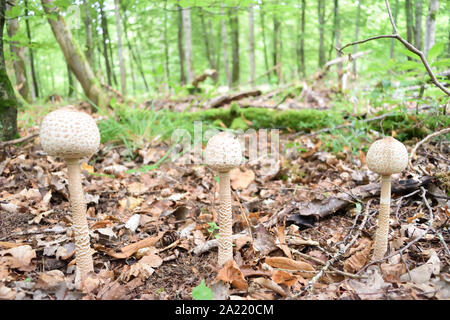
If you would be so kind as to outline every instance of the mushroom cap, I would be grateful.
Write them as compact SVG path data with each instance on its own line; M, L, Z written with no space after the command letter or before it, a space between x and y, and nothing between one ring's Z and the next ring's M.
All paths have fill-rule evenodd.
M91 156L98 150L100 142L100 133L95 121L91 116L83 112L80 112L73 108L69 108L65 107L51 112L45 116L41 124L40 131L40 142L45 152L52 156L59 156L65 159L79 159Z
M231 170L231 169L240 165L242 160L242 153L240 143L238 139L233 135L229 133L225 132L220 132L212 137L208 142L206 147L204 151L204 159L206 164L214 170L221 172L225 172Z
M405 169L408 163L408 154L406 148L403 143L391 137L387 137L376 141L371 145L367 153L366 160L369 169L381 175L391 175L397 173L399 173Z

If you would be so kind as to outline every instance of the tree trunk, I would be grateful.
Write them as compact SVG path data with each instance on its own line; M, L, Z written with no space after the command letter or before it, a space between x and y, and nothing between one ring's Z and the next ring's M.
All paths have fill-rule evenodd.
M339 0L334 0L334 18L335 40L335 45L336 49L341 47L340 42L340 30L339 9ZM337 66L337 73L338 83L340 91L344 89L342 80L343 76L343 65L341 61ZM340 57L341 55L338 51L336 56Z
M15 96L13 88L7 74L4 57L3 44L3 34L5 22L6 0L0 0L0 141L5 141L17 138L18 133L17 130L17 116L18 102Z
M191 12L189 7L183 9L182 14L183 12L183 20L184 42L184 49L187 67L187 78L188 84L192 82L195 76L193 65L193 60L192 41L191 18Z
M115 11L116 23L117 37L118 53L120 70L121 86L121 92L123 96L126 96L126 77L125 64L123 56L122 39L121 21L120 12L120 7L119 0L114 0L115 6Z
M66 63L67 70L68 84L68 97L72 97L74 92L74 85L72 73L68 64Z
M233 86L237 86L239 82L240 70L239 44L239 26L238 13L237 9L234 8L229 10L229 18L231 35L232 53L232 64L231 81Z
M424 52L425 56L427 56L429 51L433 46L435 42L436 17L438 13L439 7L439 0L430 0L429 9L426 21L425 35L424 48Z
M221 8L221 14L223 17L221 20L221 28L222 36L223 48L224 64L224 68L226 76L227 84L228 87L231 87L232 82L231 81L231 75L229 65L228 41L228 39L227 30L225 20L226 19L228 18L225 16L223 8Z
M325 1L323 0L318 0L318 10L319 30L319 55L318 64L320 69L326 62L325 59L324 35L325 11Z
M48 21L56 39L63 53L67 63L74 74L80 83L86 96L95 104L101 108L106 107L108 102L105 94L101 88L99 81L95 77L83 53L73 39L71 31L67 26L63 18L59 13L59 9L54 4L54 0L41 0L44 10L46 14L53 15L56 20L48 18Z
M412 4L411 1L413 0L405 0L405 6L406 20L407 36L407 40L409 43L413 43L414 35L414 29L413 10Z
M180 66L180 82L182 86L186 83L186 79L184 67L185 58L183 42L183 25L182 8L178 5L177 4L178 12L178 38L177 36L178 51Z
M25 48L20 46L16 46L14 42L10 42L10 49L15 55L13 64L15 73L16 83L17 89L20 94L27 102L31 102L29 87L26 75L25 55L24 54ZM19 27L19 22L17 18L9 19L8 24L8 35L10 38L17 34ZM16 5L16 0L9 0L11 5ZM10 5L7 5L7 10L9 10Z
M254 36L254 17L253 6L252 3L249 7L249 47L250 53L249 51L250 65L250 82L252 88L254 86L255 76L255 57Z
M268 55L267 50L267 46L265 28L265 15L263 7L263 1L261 0L260 11L261 26L262 32L263 41L264 53L264 58L266 71L270 70L269 69ZM270 77L271 72L267 72L267 75L269 83L271 82L271 75Z
M167 0L164 3L164 15L163 34L164 50L164 54L165 68L164 68L166 80L166 84L167 90L169 87L170 78L169 59L169 46L168 39L167 14L168 16L167 9Z
M395 1L393 12L393 18L395 23L397 23L397 18L399 10L399 2L400 1L396 0ZM393 59L394 57L394 48L395 42L398 40L394 39L391 39L390 50L390 58ZM396 31L393 29L392 33L394 33Z
M38 81L35 68L34 61L34 53L32 48L31 47L27 50L29 50L30 61L31 73L33 88L32 92L33 100L35 99L33 98L39 98L39 92ZM29 45L30 44L32 43L30 26L29 23L29 19L25 19L26 31ZM28 1L24 0L25 8L25 16L28 16Z
M423 35L422 28L422 22L423 4L423 0L415 0L415 38L414 45L417 49L422 50L422 39Z
M356 19L355 28L355 36L354 41L358 41L359 35L360 20L361 6L361 2L364 0L359 0L358 3ZM352 69L353 67L353 73L356 77L357 71L357 65L356 58L353 62ZM353 54L356 54L358 50L358 46L356 45L355 45L353 50Z
M89 0L85 0L83 5L85 14L85 30L86 34L85 53L86 58L89 64L93 70L95 70L93 40L92 26L90 10L89 4Z
M277 78L279 84L281 81L280 77L281 73L281 66L279 66L281 53L280 46L281 46L280 37L280 22L276 12L274 12L273 15L273 52L272 51L273 57L273 62L274 74Z
M205 22L205 19L203 11L201 7L199 7L198 10L199 15L201 23L202 35L204 40L205 46L205 51L206 57L209 63L210 68L212 69L216 69L215 62L211 52L211 48L210 39L208 32L207 26Z
M101 25L102 30L103 48L103 53L105 64L106 71L107 75L107 84L112 87L111 66L109 59L107 44L107 34L108 36L107 27L107 23L106 18L104 14L104 5L103 0L99 1L100 5Z
M145 87L148 92L149 88L149 87L147 82L145 76L142 64L140 60L138 58L129 38L128 31L128 27L127 20L128 20L126 8L127 7L123 6L122 10L124 13L124 19L122 20L125 37L127 42L127 46L132 58L133 61L134 59L134 62L144 83Z
M304 48L305 26L305 21L306 1L302 0L302 4L301 13L300 18L301 16L300 25L300 32L298 29L298 20L297 23L297 32L298 36L297 41L297 70L298 74L302 74L304 78L306 73L305 66L305 57Z

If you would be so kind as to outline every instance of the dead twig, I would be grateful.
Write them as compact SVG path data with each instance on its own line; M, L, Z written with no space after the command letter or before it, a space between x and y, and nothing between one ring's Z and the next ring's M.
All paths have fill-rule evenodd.
M427 136L416 144L412 150L409 157L409 167L413 170L417 170L413 167L412 163L412 160L415 159L417 150L421 145L433 138L439 135L443 134L450 133L450 128L446 128L439 131L433 133Z
M8 141L2 142L0 142L0 148L4 148L6 146L12 145L20 143L22 143L26 142L35 138L39 135L38 133L34 133L34 134L29 135L25 137L20 138Z
M362 40L350 43L342 47L336 49L342 54L342 50L350 46L364 43L373 40L385 38L389 38L396 39L402 43L405 47L407 49L411 52L415 54L419 57L427 72L431 79L432 84L433 83L441 90L449 96L450 96L450 90L446 89L444 85L439 82L433 72L423 52L419 50L403 38L401 36L398 31L397 27L393 18L390 6L388 0L385 0L386 7L389 15L390 21L392 25L394 30L394 34L388 35L383 35L375 36Z

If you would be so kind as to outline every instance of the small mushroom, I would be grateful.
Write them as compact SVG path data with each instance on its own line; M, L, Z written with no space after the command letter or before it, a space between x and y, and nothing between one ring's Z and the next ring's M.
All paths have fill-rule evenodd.
M75 236L75 240L77 273L76 282L78 286L83 283L87 273L94 271L92 255L90 248L90 242L88 225L86 215L86 205L82 187L81 179L80 160L90 156L97 152L100 142L100 134L97 126L93 118L89 115L69 107L65 107L52 112L45 116L40 127L40 141L44 151L52 156L57 156L63 158L67 164L68 172L68 183L73 219L73 228Z
M231 134L226 132L222 132L215 135L209 140L204 152L205 162L209 167L218 172L219 176L219 237L218 262L219 266L224 265L228 260L233 259L232 234L232 215L231 200L230 177L230 170L240 165L242 158L241 146L239 140Z
M391 174L399 173L405 169L408 163L408 154L405 146L397 140L391 137L387 137L376 141L371 145L367 153L366 161L369 169L381 175L381 185L380 208L378 219L378 227L376 232L374 245L373 260L378 260L383 258L387 250L388 240L391 192Z

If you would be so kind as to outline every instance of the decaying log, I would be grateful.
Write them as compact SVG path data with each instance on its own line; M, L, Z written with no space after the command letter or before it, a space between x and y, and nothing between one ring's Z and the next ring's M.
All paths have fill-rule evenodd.
M253 97L261 95L261 91L259 90L250 90L232 94L223 95L212 99L207 102L207 108L216 108L234 101L240 100L247 97Z
M283 220L286 219L287 222L294 222L300 218L298 217L313 217L315 221L324 218L338 211L346 208L358 199L363 200L367 198L379 196L380 192L380 183L372 183L370 184L356 187L352 189L347 193L341 192L336 195L323 200L314 200L310 202L294 202L271 217L264 225L266 227L270 227ZM431 176L424 176L417 179L410 179L397 181L393 181L392 186L392 193L402 194L416 190L430 183L435 178Z
M209 77L213 79L213 80L217 79L218 74L217 70L211 69L206 69L202 74L194 78L193 82L192 80L192 85L196 88L198 87L199 83L204 81Z

